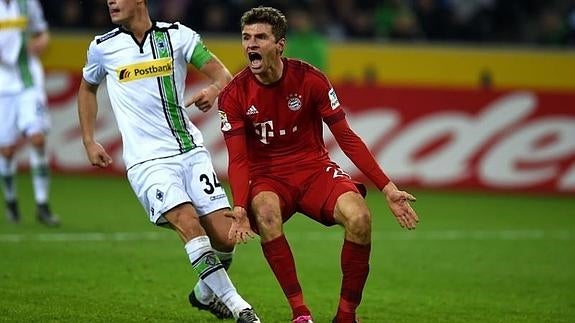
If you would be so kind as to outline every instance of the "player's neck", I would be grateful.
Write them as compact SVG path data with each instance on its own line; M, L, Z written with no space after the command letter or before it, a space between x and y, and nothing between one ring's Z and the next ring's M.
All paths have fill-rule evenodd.
M152 22L148 14L143 14L141 15L137 15L131 20L122 25L123 28L131 32L138 41L142 41L145 36L147 31L152 27Z
M265 73L256 75L256 78L263 84L268 85L276 82L282 78L283 72L284 63L282 59L281 60L281 56L274 64L270 66L268 70Z

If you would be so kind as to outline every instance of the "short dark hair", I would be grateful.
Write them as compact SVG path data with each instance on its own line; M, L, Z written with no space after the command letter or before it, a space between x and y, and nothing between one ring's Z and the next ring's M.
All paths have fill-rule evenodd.
M258 6L247 11L242 15L241 22L241 27L242 31L246 25L250 25L258 23L262 23L271 25L273 34L277 41L283 38L285 38L287 30L287 20L285 16L282 12L277 9L272 7Z

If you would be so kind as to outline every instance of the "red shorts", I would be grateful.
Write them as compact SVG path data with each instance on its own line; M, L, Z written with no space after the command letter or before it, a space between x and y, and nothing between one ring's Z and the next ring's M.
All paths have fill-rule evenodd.
M281 171L274 170L273 173L254 177L251 182L250 193L252 198L262 191L273 191L279 196L283 222L287 221L294 213L299 212L314 220L327 226L335 225L334 212L337 198L344 193L350 191L356 192L366 196L366 189L363 184L352 180L349 175L342 171L336 163L317 164L317 163L306 167ZM249 212L251 226L257 233L257 227L254 222L253 215Z

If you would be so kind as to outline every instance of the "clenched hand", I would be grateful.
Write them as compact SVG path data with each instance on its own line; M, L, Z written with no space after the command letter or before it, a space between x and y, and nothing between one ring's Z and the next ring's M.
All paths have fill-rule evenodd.
M90 143L85 145L86 152L89 160L93 166L98 166L96 167L104 168L111 164L113 161L112 159L105 150L102 145L96 142Z
M206 112L210 110L214 104L215 101L219 93L219 90L216 85L212 84L201 90L195 94L189 99L185 103L186 107L190 107L190 106L195 104L197 108L203 112Z

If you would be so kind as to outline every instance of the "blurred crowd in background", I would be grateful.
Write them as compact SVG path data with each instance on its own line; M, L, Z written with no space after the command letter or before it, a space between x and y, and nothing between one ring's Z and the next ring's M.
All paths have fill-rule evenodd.
M355 40L386 41L390 40L413 41L493 43L555 46L575 46L575 0L365 0L361 1L343 0L286 0L264 1L238 0L148 0L152 17L158 20L179 21L204 34L222 34L239 35L239 21L242 13L249 8L263 4L273 6L286 13L292 31L310 33L330 41ZM53 29L94 29L104 31L111 28L105 0L42 0L47 18Z

